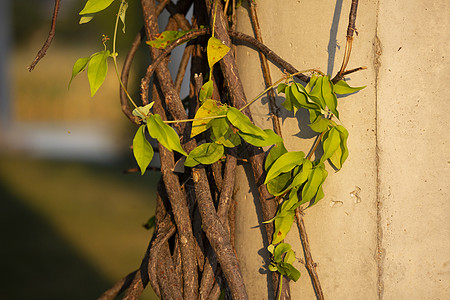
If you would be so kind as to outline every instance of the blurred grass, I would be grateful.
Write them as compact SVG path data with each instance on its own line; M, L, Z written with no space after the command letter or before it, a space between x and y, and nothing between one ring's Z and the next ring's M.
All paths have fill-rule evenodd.
M116 281L138 267L145 252L151 233L141 227L154 212L155 187L160 174L150 172L144 176L136 174L123 175L121 167L65 162L45 161L17 156L1 156L0 161L0 232L2 243L0 250L0 265L2 269L0 283L0 299L94 299ZM149 287L142 299L152 299L152 293Z

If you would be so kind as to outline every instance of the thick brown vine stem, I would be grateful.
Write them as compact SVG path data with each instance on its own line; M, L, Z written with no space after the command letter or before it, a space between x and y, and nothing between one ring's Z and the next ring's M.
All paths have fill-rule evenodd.
M111 300L115 299L115 298L129 287L132 281L135 277L139 270L135 270L127 275L123 278L117 282L109 289L104 292L98 299L99 300Z
M208 181L204 169L193 168L192 173L197 203L203 224L203 228L209 241L215 252L232 291L234 299L248 299L237 259L229 241L227 237L225 229L217 217L209 188ZM169 72L167 66L160 64L156 69L156 74L165 98L166 104L171 114L174 119L186 119L187 116L178 94L176 92ZM154 12L154 2L150 0L140 0L142 4L147 37L152 40L158 32L158 28ZM186 264L183 264L184 286L184 299L193 299L197 298L197 273L193 274L184 268ZM197 146L195 140L191 140L185 146L186 150L191 150ZM195 251L193 248L192 255L188 258L194 261L185 267L194 266L196 271L195 255ZM159 49L150 48L153 58L157 57L160 53ZM184 133L186 128L187 124L178 124L179 133ZM173 160L172 167L165 171L162 168L163 178L173 169ZM174 215L178 226L179 221L174 210ZM182 253L183 259L187 259L187 253ZM161 150L161 163L163 160L163 155ZM166 186L174 186L166 183ZM171 206L175 210L177 207ZM185 291L187 287L190 291ZM156 110L156 101L154 107Z
M269 99L269 103L270 111L272 115L272 120L275 133L282 137L281 129L278 114L278 109L276 105L275 94L273 89L269 89L267 94ZM256 9L256 4L253 0L249 0L250 12L251 20L256 38L259 42L263 44L263 41L260 27ZM272 85L272 80L268 63L267 59L260 51L259 53L263 74L264 79L266 86L266 88Z
M317 297L319 300L323 300L324 296L316 269L316 263L314 263L309 245L308 237L306 233L306 230L303 218L303 213L299 207L295 211L296 218L300 233L301 237L302 244L304 251L306 263L306 267L308 271L312 280L314 289Z
M251 147L249 149L250 156L249 160L252 167L255 183L257 187L264 221L269 220L276 214L277 204L273 196L268 192L264 182L264 172L263 167L264 157L264 153L261 148ZM239 77L236 62L230 51L220 62L221 69L230 92L231 97L231 101L234 107L241 108L245 106L247 102L242 83ZM226 44L227 46L231 46L231 41L226 26L226 22L223 14L223 10L220 0L214 3L217 5L215 28L216 37ZM274 230L272 222L265 225L268 243L271 243ZM278 277L273 273L272 280L275 291L278 286ZM205 0L208 11L211 16L212 13L212 5L209 0ZM243 110L244 113L252 120L249 108ZM213 18L211 18L211 26L213 26Z
M59 10L60 4L60 0L55 0L54 8L51 26L48 36L42 47L38 52L35 58L27 69L31 72L34 69L37 64L45 55L52 42L55 35L56 27L56 22Z

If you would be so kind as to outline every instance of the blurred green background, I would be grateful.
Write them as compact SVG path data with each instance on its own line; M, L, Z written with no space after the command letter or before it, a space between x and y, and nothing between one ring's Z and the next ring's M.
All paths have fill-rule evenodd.
M63 0L58 20L56 36L47 54L31 73L26 70L47 37L53 11L54 0L3 0L1 17L2 83L0 118L0 247L0 300L31 299L96 299L105 290L121 278L138 267L144 254L152 233L141 226L154 214L155 188L160 175L155 172L123 174L125 170L137 167L130 148L136 128L121 114L118 96L118 84L111 63L106 81L94 97L90 97L88 82L85 73L80 74L72 83L69 91L67 87L73 64L77 59L102 50L101 34L112 36L115 14L119 4L117 0L105 13L99 14L90 24L78 25L78 13L83 7L86 0ZM120 64L131 42L142 25L138 2L130 0L126 35L121 33L118 48ZM147 56L142 48L133 66L130 90L137 99L139 79L145 69ZM152 291L149 287L141 299L154 299Z

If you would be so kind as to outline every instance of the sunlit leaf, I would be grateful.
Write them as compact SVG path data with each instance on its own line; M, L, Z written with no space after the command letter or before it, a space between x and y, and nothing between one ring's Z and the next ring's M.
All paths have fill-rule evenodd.
M285 91L286 86L287 88L287 84L283 83L280 83L277 87L277 93L284 93Z
M145 136L145 125L141 125L138 129L133 140L133 153L136 160L141 171L141 175L143 175L152 159L154 153L153 148L147 140Z
M335 84L334 85L334 92L337 94L348 94L356 92L365 88L367 86L357 87L350 87L343 79Z
M95 14L96 13L91 13L93 14L85 14L80 17L79 25L80 24L84 24L89 22L94 18Z
M237 109L233 107L230 107L227 112L227 118L233 126L237 128L244 133L260 137L263 139L265 138L269 138L268 134L258 127L251 122L250 119Z
M80 73L85 70L85 69L89 62L90 58L91 57L87 57L85 58L81 58L76 61L73 67L72 72L72 76L69 82L69 83L68 87L70 88L71 83L74 78Z
M321 76L316 79L315 84L309 94L311 100L320 106L321 109L325 109L326 108L326 104L322 94L322 88L323 76Z
M320 77L316 74L313 74L310 79L310 80L305 87L305 89L308 94L310 93L312 88L316 82L316 80Z
M301 84L297 83L294 82L291 87L291 90L292 94L296 101L292 101L293 105L297 106L298 108L303 107L301 108L312 109L320 109L320 107L315 103L309 100L308 96L305 89Z
M322 164L315 167L310 174L308 178L308 180L303 188L302 193L302 199L299 204L302 204L311 201L318 192L319 189L325 180L328 174L326 170L325 169L323 164Z
M337 110L337 98L334 92L333 91L333 86L329 77L330 76L324 76L322 82L322 95L325 102L329 110L338 118L339 118L339 114Z
M158 140L158 142L166 148L171 151L176 151L183 155L187 156L187 154L182 148L180 143L180 139L178 135L172 127L164 123L161 118L158 114L154 114L147 118L147 126L150 136Z
M115 0L88 0L85 5L83 9L79 14L82 15L95 13L103 10L110 6L110 4Z
M270 180L278 176L279 174L287 172L291 170L295 167L302 164L304 160L305 154L301 150L297 152L289 152L282 155L273 163L267 174L265 182L266 184Z
M278 143L282 141L282 138L275 133L270 129L266 129L262 131L267 135L267 137L263 137L256 135L250 134L240 131L238 133L246 142L257 147L263 147L272 145Z
M329 160L337 170L341 169L343 164L347 158L349 153L347 146L348 132L342 125L339 125L335 127L339 132L340 136L340 144L338 148L334 154L329 158Z
M300 278L301 274L292 264L283 262L279 264L278 265L278 270L281 274L280 270L284 270L281 272L285 272L288 277L295 282Z
M196 112L195 119L200 119L209 117L216 116L223 114L226 112L225 108L219 107L218 108L216 100L208 99L202 105ZM207 125L212 119L207 119L205 120L197 120L193 121L192 125L191 138L199 134L208 129Z
M165 31L157 35L157 37L153 40L145 42L152 47L160 49L164 49L170 44L175 41L189 32L190 32L190 30L188 31Z
M105 50L92 55L89 62L87 74L88 74L88 79L90 84L91 96L94 96L97 91L103 83L107 75L108 67L107 59L110 55L109 50Z
M282 173L275 178L274 178L267 182L267 189L270 194L275 196L279 196L281 195L293 185L291 185L292 179L292 175L289 173Z
M223 145L215 143L204 143L191 151L187 157L184 165L188 167L193 167L199 164L211 164L217 161L222 157L224 153L224 149Z
M326 130L330 124L330 120L322 115L321 113L314 121L314 122L308 125L313 131L320 133Z
M213 82L214 81L210 80L203 84L199 93L199 99L200 103L203 103L205 100L210 99L213 93Z
M291 227L294 221L295 213L294 211L291 211L284 216L285 217L280 218L276 218L274 222L274 228L275 226L274 233L272 243L276 244L280 242L285 238ZM275 253L277 251L276 247L275 249Z
M239 135L234 132L230 126L226 118L221 118L217 119L213 119L208 123L207 127L211 128L211 139L217 143L222 144L226 147L232 148L240 145L241 141Z
M332 156L339 147L341 141L339 131L334 127L333 127L323 135L322 140L322 144L324 153L323 154L320 160L321 164L322 163Z
M281 105L287 109L285 110L292 111L293 109L293 105L292 100L294 97L292 94L291 90L291 86L286 86L284 90L285 96L285 100Z
M207 48L207 55L209 67L212 69L213 65L217 62L219 61L229 52L230 48L224 44L218 39L214 37L210 37L208 41Z
M152 107L153 107L154 103L154 101L152 101L152 102L144 106L140 106L134 109L132 113L133 115L138 117L145 121L149 114Z
M276 144L270 149L270 150L266 158L265 163L265 169L267 172L275 161L277 159L282 155L288 152L286 148L285 147L283 142L281 142Z

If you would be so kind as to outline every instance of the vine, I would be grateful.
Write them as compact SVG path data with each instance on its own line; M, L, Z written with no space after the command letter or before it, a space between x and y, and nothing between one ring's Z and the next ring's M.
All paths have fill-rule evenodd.
M324 299L310 253L302 216L302 204L312 206L324 197L323 185L328 175L325 162L337 171L341 169L349 154L347 145L348 131L339 121L338 95L355 93L365 87L351 87L343 80L344 76L361 69L346 70L350 55L358 0L352 0L345 55L341 69L334 78L314 69L298 71L265 46L262 41L254 0L249 2L256 39L232 30L236 3L227 0L224 9L220 0L204 0L205 7L194 2L194 20L191 25L184 17L192 1L179 1L176 5L169 1L160 1L158 7L153 0L141 0L145 28L137 36L120 75L118 66L116 47L119 22L125 29L128 1L121 0L117 11L111 52L107 48L108 37L102 37L103 50L77 60L74 65L69 85L75 77L86 69L92 97L100 89L108 71L108 58L112 59L121 90L122 109L127 117L139 126L133 139L133 154L143 176L154 156L154 150L148 136L159 142L162 180L159 184L156 213L145 226L155 230L141 266L103 294L101 299L111 299L126 290L125 299L137 299L148 282L160 298L216 299L221 295L229 294L235 299L248 299L233 244L234 234L232 199L234 175L237 159L247 160L251 164L258 189L271 257L268 268L273 274L272 280L279 300L290 298L288 278L296 282L301 274L294 265L296 258L291 246L283 241L293 225L297 220L307 259L306 264L319 299ZM302 151L287 152L281 136L274 99L274 88L279 95L284 94L283 108L295 114L298 109L309 110L309 127L319 135L307 155ZM233 70L237 68L232 53L230 36L250 43L260 49L266 89L251 101L246 101L240 80ZM194 65L193 69L202 70L192 77L192 87L187 108L194 118L189 118L167 69L167 58L174 48L186 42L192 46L187 54L207 63ZM127 90L129 67L145 30L152 60L141 83L142 106L137 105ZM269 95L275 130L261 128L255 125L247 108L267 93ZM88 23L100 12L110 7L114 0L88 0L80 13L80 24ZM286 70L284 76L273 83L267 66L267 57ZM165 7L172 14L166 30L159 33L156 18ZM312 158L319 144L323 147L323 155ZM56 1L52 29L53 35L59 1ZM206 57L194 47L206 46ZM261 147L272 146L265 158ZM149 86L152 85L152 102L148 103ZM179 175L175 173L176 166L181 170ZM168 242L169 238L174 241L171 247ZM202 74L208 75L204 83ZM210 35L206 41L201 38Z

